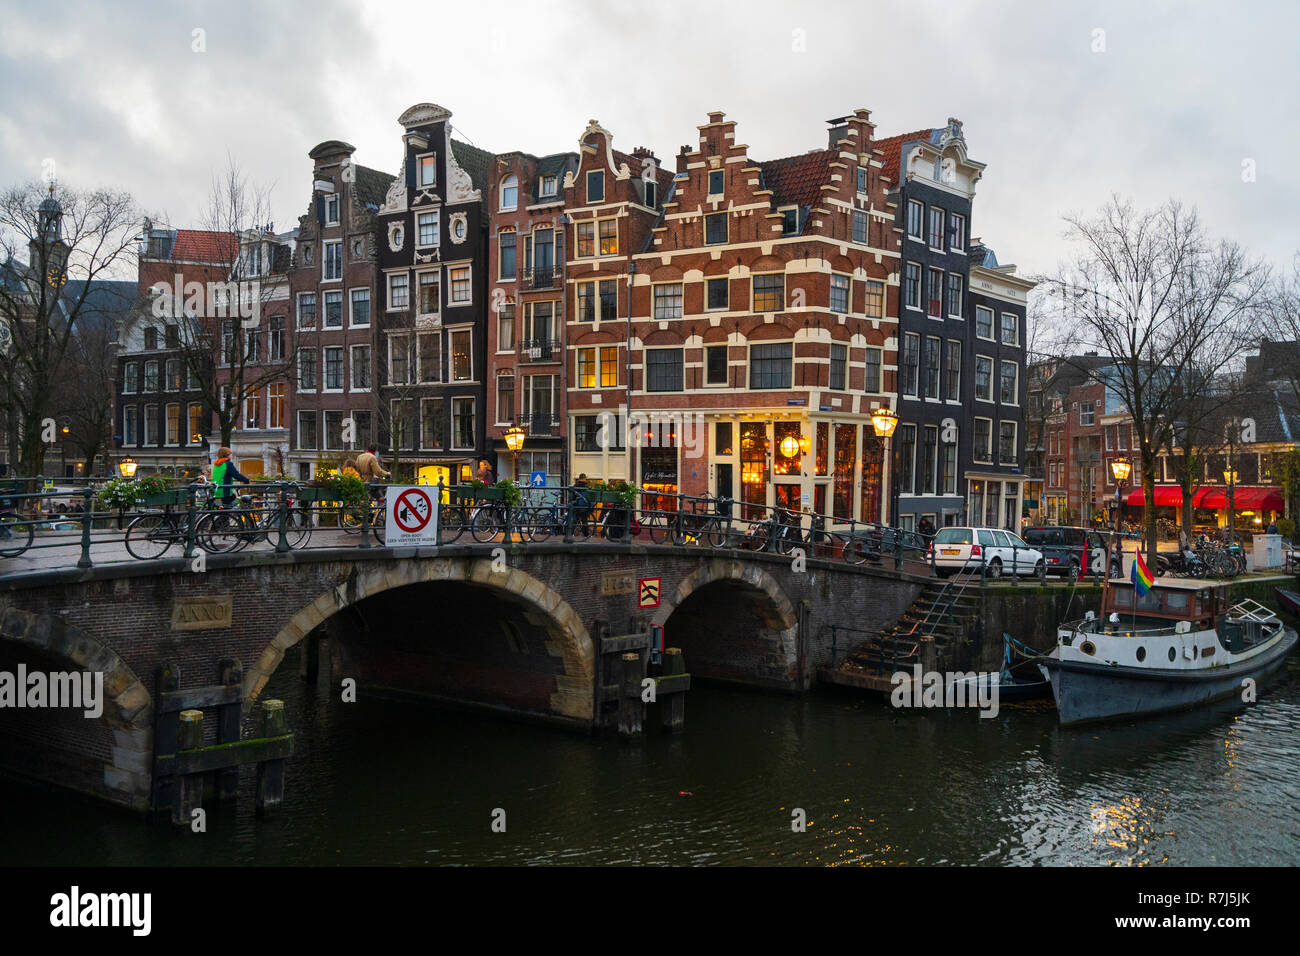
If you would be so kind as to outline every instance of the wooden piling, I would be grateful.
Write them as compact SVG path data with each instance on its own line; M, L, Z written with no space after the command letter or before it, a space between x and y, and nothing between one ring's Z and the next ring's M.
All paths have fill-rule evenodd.
M656 694L660 710L661 729L670 733L682 730L684 726L684 713L685 693L680 690L672 690L667 693ZM672 678L685 674L685 663L680 647L664 648L662 660L662 678Z
M923 673L930 673L937 670L937 653L933 635L925 635L919 638L919 657Z
M283 801L284 789L284 759L272 759L259 762L257 768L256 808L258 813L265 813L281 805ZM266 738L281 736L287 734L287 720L282 700L273 699L263 701L260 716L260 738Z
M621 654L621 691L618 707L618 733L622 739L631 739L640 735L642 727L643 705L641 698L641 682L642 668L640 654L633 652Z
M217 719L217 742L221 744L239 741L241 734L241 701L237 700L219 705ZM215 773L215 796L218 802L233 801L237 798L239 772L237 764L219 769ZM225 659L220 662L220 681L223 686L237 689L241 687L243 676L241 662L234 659Z
M204 775L200 772L181 774L177 791L177 797L172 804L172 823L184 825L191 822L193 810L200 808L202 804ZM197 709L188 709L180 712L179 717L177 747L178 751L201 748L203 744L203 727L204 715L202 711Z

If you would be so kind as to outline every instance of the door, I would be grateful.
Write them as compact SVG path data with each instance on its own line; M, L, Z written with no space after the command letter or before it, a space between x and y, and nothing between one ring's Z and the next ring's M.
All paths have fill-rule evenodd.
M715 466L716 481L715 496L722 498L734 499L735 495L734 488L733 465L729 463L720 463Z

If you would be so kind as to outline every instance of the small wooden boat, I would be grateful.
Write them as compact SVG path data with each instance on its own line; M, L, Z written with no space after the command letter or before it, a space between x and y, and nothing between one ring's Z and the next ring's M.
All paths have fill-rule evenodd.
M1280 605L1286 612L1295 616L1300 617L1300 593L1277 587L1274 591Z
M964 686L966 693L964 700L975 700L981 690L985 699L989 699L992 686L996 685L998 700L1012 701L1051 696L1051 682L1041 665L1036 663L1040 655L1004 633L1004 654L1002 671L995 673L988 672L973 674L950 682L952 688ZM1013 657L1022 658L1013 662Z

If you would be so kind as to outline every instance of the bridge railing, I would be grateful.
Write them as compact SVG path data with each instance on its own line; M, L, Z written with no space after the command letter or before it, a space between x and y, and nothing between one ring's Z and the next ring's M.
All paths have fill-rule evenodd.
M340 493L305 482L270 480L235 486L221 499L211 482L153 481L148 495L139 487L105 479L59 479L57 486L40 477L0 480L0 575L18 572L225 553L246 550L369 548L384 545L384 484L370 485L368 500L336 501ZM862 564L887 565L922 572L933 559L930 535L788 506L587 485L524 490L523 500L512 503L499 487L436 485L439 506L438 541L439 545L604 541L797 555Z

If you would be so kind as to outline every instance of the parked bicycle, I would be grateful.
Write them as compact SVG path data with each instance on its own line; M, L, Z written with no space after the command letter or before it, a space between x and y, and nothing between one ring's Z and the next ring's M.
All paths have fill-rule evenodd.
M159 511L148 511L137 516L128 523L125 536L125 545L128 553L140 560L153 560L161 558L173 545L179 545L183 550L187 541L187 509L181 506L166 505ZM199 528L209 513L211 489L204 487L196 491L196 506L195 529L196 542L199 542Z

